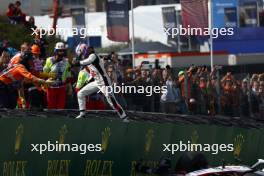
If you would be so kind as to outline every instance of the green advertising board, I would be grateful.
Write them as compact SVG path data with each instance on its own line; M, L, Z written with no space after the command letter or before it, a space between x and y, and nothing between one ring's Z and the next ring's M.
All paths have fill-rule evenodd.
M179 141L204 144L233 144L234 150L230 152L220 152L216 154L205 152L206 156L212 165L221 165L220 160L225 159L227 163L234 163L236 156L247 164L252 164L259 158L264 158L263 143L264 145L263 129L248 129L231 126L230 127L208 124L155 123L153 122L133 121L129 123L123 123L118 119L105 119L99 118L77 119L63 118L55 116L47 118L31 118L30 116L26 118L0 118L0 137L1 141L0 150L0 168L2 176L136 176L135 166L139 160L151 167L157 166L160 158L165 156L171 158L174 165L183 152L175 152L173 156L169 151L164 152L163 144L172 144L179 143ZM49 140L55 144L56 140L59 144L101 144L102 151L87 152L86 154L80 154L80 152L45 152L41 154L38 152L31 152L32 148L31 144L47 144Z

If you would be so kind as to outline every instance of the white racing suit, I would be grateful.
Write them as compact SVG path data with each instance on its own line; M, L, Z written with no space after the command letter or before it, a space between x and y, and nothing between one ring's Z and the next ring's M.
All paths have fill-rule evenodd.
M111 86L111 82L105 70L104 65L100 58L96 55L97 54L91 53L87 59L80 61L80 65L88 67L90 71L90 75L94 78L94 81L90 82L86 85L78 92L77 97L78 97L79 109L81 112L86 110L86 96L88 96L99 91L103 93L106 98L107 101L112 108L117 111L118 115L123 119L127 117L126 116L125 112L121 106L117 101L115 97L113 92L111 92L107 91L109 86Z

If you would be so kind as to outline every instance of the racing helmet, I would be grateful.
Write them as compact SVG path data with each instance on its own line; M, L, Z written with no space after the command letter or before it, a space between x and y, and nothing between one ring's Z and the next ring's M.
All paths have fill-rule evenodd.
M89 48L87 44L82 43L78 44L78 45L75 50L77 57L81 58L79 59L84 59L88 57L89 55L88 48Z

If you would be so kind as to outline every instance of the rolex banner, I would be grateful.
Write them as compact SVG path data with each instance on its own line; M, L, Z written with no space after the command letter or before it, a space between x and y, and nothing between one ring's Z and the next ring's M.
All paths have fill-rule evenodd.
M107 16L107 36L109 40L120 42L128 42L129 40L129 0L107 0L106 6Z
M226 163L234 163L235 158L240 158L246 164L253 164L259 157L264 156L263 145L264 144L263 129L247 129L235 127L230 127L218 126L210 124L206 125L195 125L164 123L134 122L127 124L122 123L118 120L97 119L95 118L77 120L75 119L68 119L54 116L50 118L16 118L0 119L0 137L1 141L0 150L0 171L2 176L81 176L137 176L135 166L140 159L147 166L153 167L157 166L160 158L165 156L171 158L175 167L176 160L185 152L175 152L173 156L169 151L164 152L163 144L175 144L180 142L198 144L234 144L234 152L221 152L214 154L204 152L212 165L222 165L222 159L225 158ZM68 151L51 151L53 147L43 146L49 142L56 144L101 144L103 150L80 153L76 151L66 152ZM47 149L41 155L36 149ZM31 145L34 144L34 149Z
M162 10L162 14L164 26L164 30L172 29L177 28L177 23L175 7L163 7ZM170 45L174 45L175 47L176 43L176 38L170 34L171 35L166 35L168 36L167 41L167 43Z

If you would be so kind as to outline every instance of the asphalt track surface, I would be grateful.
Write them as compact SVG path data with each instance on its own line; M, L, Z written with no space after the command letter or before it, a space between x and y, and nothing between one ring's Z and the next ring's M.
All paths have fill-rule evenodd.
M191 125L192 124L200 125L204 124L208 124L224 126L230 127L234 126L244 128L252 128L257 129L264 128L264 117L257 118L243 117L245 118L235 117L215 116L193 115L168 114L148 112L127 111L127 115L128 115L131 122L136 121L140 122L155 123L170 123L187 124ZM78 110L73 109L63 110L51 110L45 109L41 111L23 110L18 110L0 109L0 119L11 118L54 118L55 115L57 119L58 118L70 118L74 119L78 114ZM98 110L92 110L87 112L86 118L94 118L116 120L120 120L116 113L111 110L106 110L102 111Z

